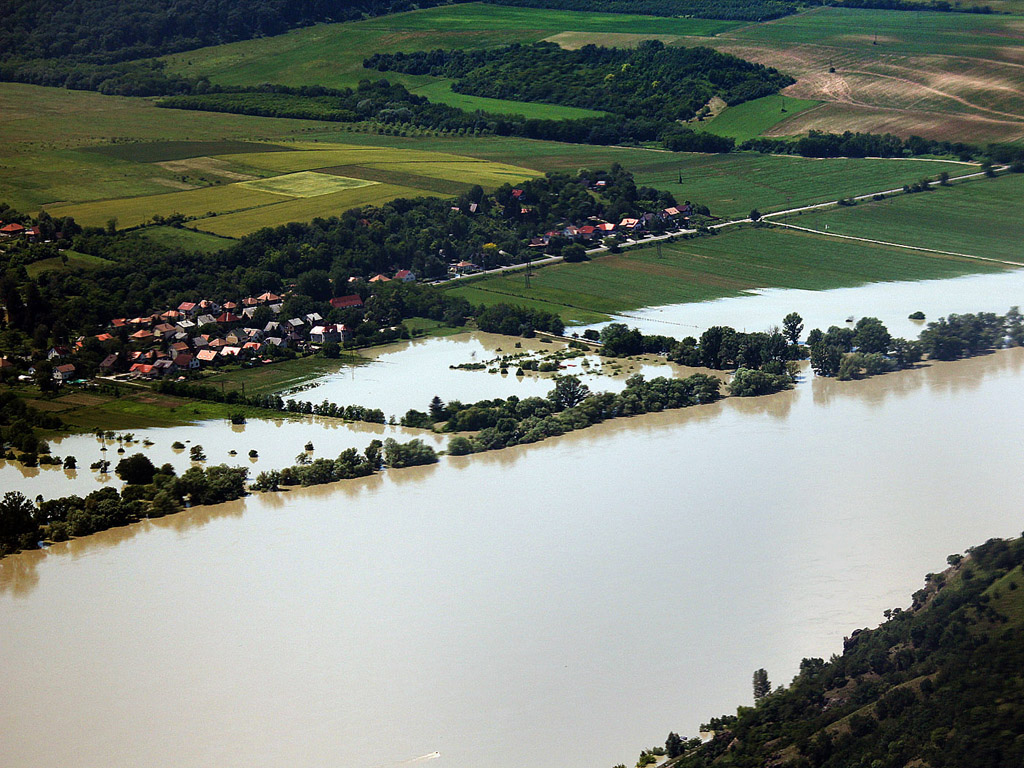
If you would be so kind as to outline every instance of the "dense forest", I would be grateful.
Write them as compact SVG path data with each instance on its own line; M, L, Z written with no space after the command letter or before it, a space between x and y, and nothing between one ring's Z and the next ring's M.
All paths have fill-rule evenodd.
M926 586L913 595L912 608L886 610L884 623L876 629L856 630L846 639L841 657L804 659L790 686L774 691L762 684L753 707L739 707L737 714L718 717L701 727L715 735L704 744L671 733L665 747L673 768L760 768L771 765L799 768L904 768L908 765L935 768L1013 768L1024 764L1024 596L1024 539L993 539L982 545L947 558L948 570L926 575Z
M490 4L529 8L544 8L570 11L636 14L670 17L681 16L725 20L762 21L778 18L795 13L803 3L773 0L667 0L484 0Z
M0 29L0 60L17 60L72 58L81 61L106 63L132 60L240 40L277 35L297 27L328 21L345 21L455 2L460 0L304 0L297 2L286 0L9 0L4 5L4 23Z
M484 0L492 4L530 8L544 8L585 12L621 13L670 17L685 16L711 19L745 21L766 21L790 15L809 6L829 6L894 10L981 13L993 13L989 6L963 6L959 3L946 0L836 0L709 0L705 2L698 0Z
M577 50L566 50L554 43L518 44L491 50L435 50L430 52L377 54L363 62L366 68L453 79L452 91L478 96L595 109L619 115L638 116L665 122L689 119L714 96L732 105L774 93L796 81L776 70L703 47L667 47L658 40L646 40L633 50L587 45Z

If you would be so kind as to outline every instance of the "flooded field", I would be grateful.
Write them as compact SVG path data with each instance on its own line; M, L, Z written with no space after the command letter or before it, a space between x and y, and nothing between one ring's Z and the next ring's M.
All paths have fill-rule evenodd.
M496 362L481 370L452 369L454 365L486 363L504 355L530 354L534 360L566 348L565 342L517 338L484 333L472 333L443 338L433 338L395 344L364 352L372 361L360 366L347 366L337 373L320 379L293 397L317 403L325 399L341 404L381 408L386 414L400 416L410 409L427 410L431 398L436 395L446 401L456 399L466 403L499 397L543 397L552 389L554 373L527 372L516 377L517 363L509 363L508 373L502 375ZM576 375L594 391L622 391L629 375L641 373L649 377L673 375L683 369L664 363L647 362L603 363L597 355L590 354L565 361L558 373Z
M857 287L820 291L785 289L763 289L746 296L704 302L662 306L638 310L616 320L641 329L644 333L669 335L679 338L690 335L697 336L712 325L725 325L746 331L761 331L774 326L780 326L785 315L796 310L803 318L806 332L816 327L825 330L832 325L843 326L848 318L879 317L894 335L915 339L928 322L953 313L995 312L1003 315L1013 305L1024 305L1024 269L993 274L971 275L952 279L910 282L875 283ZM925 312L926 321L909 320L908 315L917 311ZM585 327L576 327L569 330L582 333ZM601 328L602 323L588 327Z
M112 531L0 560L0 742L4 766L164 766L170 754L176 766L397 766L422 757L451 768L589 768L634 762L640 749L663 741L669 729L694 736L700 722L750 700L750 673L764 666L775 684L789 681L802 658L840 652L844 633L880 622L883 609L906 605L926 572L942 569L947 554L1024 528L1017 445L1024 420L1024 349L849 383L809 378L789 393L616 421L543 443L330 486L259 496ZM247 427L216 444L290 457L302 446L281 427ZM327 453L334 431L310 424L311 439Z

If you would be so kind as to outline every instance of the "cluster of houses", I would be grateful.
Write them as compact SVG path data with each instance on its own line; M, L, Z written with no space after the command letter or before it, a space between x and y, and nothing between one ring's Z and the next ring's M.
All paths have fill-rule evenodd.
M24 238L33 243L42 236L41 229L37 226L26 227L19 223L14 222L10 223L5 223L0 220L0 237L5 238Z
M645 213L637 218L624 218L616 224L596 217L591 217L581 225L565 222L537 237L532 238L529 244L530 248L545 249L555 237L583 245L598 244L603 238L614 235L622 235L628 237L642 236L651 232L678 229L685 229L689 227L689 217L692 213L692 205L687 203L676 207L671 207L652 213ZM523 214L529 213L529 209L523 208Z
M94 337L101 342L112 341L115 333L126 333L131 345L124 351L108 355L99 365L101 375L126 374L130 377L152 379L181 374L224 362L252 360L268 361L273 348L305 350L311 346L347 341L351 336L351 330L343 324L327 323L318 312L290 318L282 318L283 298L267 291L260 296L244 298L241 302L184 301L175 308L143 317L117 318L111 321L109 330ZM60 384L77 378L74 363L62 362L85 344L85 338L75 343L76 350L60 346L51 348L47 356L54 364L54 379ZM330 299L331 308L361 310L364 301L358 294ZM266 308L261 318L274 318L258 325L252 322L260 308Z

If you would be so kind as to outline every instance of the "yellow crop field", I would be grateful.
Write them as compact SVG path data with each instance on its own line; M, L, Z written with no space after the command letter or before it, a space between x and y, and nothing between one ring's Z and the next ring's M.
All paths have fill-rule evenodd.
M272 205L200 220L192 225L200 230L227 237L240 237L264 227L276 226L296 221L308 221L314 218L339 215L345 210L364 205L380 205L399 197L423 197L425 193L418 189L385 184L367 186L315 197L294 199Z
M194 227L223 236L238 237L263 227L339 214L347 208L380 204L397 197L454 196L475 184L491 188L507 183L517 183L537 175L536 171L515 165L448 153L396 148L295 141L284 151L239 153L185 159L175 168L181 172L211 167L252 170L254 174L231 183L160 194L77 203L58 203L47 207L52 214L69 215L87 226L104 226L113 218L121 228L141 226L157 216L183 215L196 222Z
M261 191L301 198L315 197L340 191L374 185L376 181L352 178L343 176L305 171L267 178L241 182L238 186Z
M203 216L210 212L239 211L281 202L290 198L270 192L247 188L240 183L163 194L106 200L76 204L59 204L45 207L47 211L54 216L71 216L83 226L104 226L110 219L116 219L120 228L139 226L147 222L155 215L168 216L177 212L192 217Z

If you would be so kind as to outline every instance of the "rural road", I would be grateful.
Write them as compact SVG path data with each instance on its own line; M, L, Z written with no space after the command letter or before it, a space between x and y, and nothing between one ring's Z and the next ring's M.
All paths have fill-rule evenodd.
M835 200L761 214L760 220L776 225L826 236L904 248L921 251L981 260L1023 267L1024 263L900 244L832 233L768 220L779 217L838 206ZM475 273L456 280L470 280L492 275L552 265L564 260L559 256L548 256L528 263L503 266ZM692 234L698 230L681 229L640 239L629 238L618 246L622 250L661 241L665 241L681 235ZM903 186L854 196L848 199L855 201L869 200L879 195L889 195L903 193ZM709 229L718 230L737 225L753 223L752 219L748 217L711 225ZM949 178L948 183L960 182L985 176L987 171L977 171ZM602 245L586 250L588 256L610 252L607 246ZM1010 167L1005 165L992 168L996 172L1004 172ZM452 282L451 280L440 280L436 284ZM929 186L938 185L939 181L932 181Z

